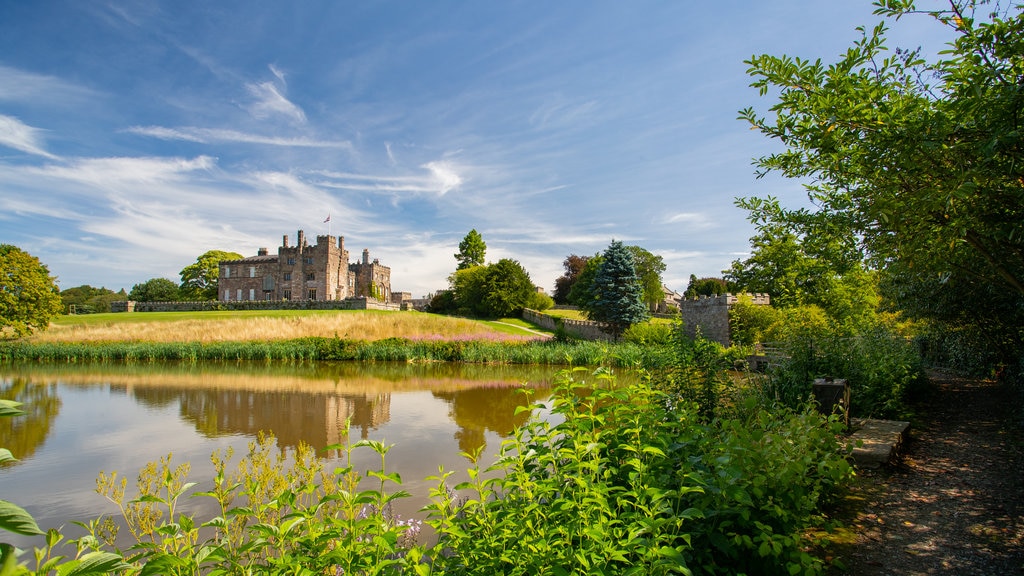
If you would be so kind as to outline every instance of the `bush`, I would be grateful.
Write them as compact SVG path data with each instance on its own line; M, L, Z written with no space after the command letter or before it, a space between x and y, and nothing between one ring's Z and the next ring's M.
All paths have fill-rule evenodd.
M818 574L823 563L806 552L805 529L818 522L817 508L853 474L836 441L837 423L830 424L812 410L772 412L753 410L746 420L699 422L694 405L675 403L670 396L645 384L620 389L607 374L598 374L595 382L576 381L567 372L554 390L552 411L563 420L557 426L533 418L503 445L496 469L502 475L488 480L476 465L469 470L470 481L451 489L444 471L437 477L428 522L439 534L433 569L438 574L736 574Z

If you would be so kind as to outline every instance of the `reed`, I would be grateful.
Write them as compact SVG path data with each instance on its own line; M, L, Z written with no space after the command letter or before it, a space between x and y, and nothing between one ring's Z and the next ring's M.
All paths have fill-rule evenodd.
M338 338L306 337L292 340L199 342L43 342L17 341L0 343L0 361L81 362L236 361L343 361L384 362L457 362L475 364L504 364L570 366L608 366L626 368L658 368L666 355L659 348L628 343L615 344L596 342L559 342L544 340L452 340L388 338L374 341L349 340Z

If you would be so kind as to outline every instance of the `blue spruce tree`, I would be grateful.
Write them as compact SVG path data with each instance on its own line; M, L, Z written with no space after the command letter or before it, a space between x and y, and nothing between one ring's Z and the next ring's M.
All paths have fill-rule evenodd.
M595 276L592 289L595 298L588 308L590 319L604 324L603 329L617 340L621 334L633 324L645 321L648 317L648 311L642 300L643 292L635 269L632 254L619 242L613 240L603 255L603 260Z

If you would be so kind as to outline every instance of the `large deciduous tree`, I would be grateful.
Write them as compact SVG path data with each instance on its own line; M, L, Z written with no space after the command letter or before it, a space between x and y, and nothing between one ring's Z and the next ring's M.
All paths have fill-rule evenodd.
M528 273L517 260L502 259L497 262L486 266L476 266L456 271L449 279L456 312L484 317L504 317L520 314L525 306L544 307L538 303L535 287Z
M459 252L454 256L458 262L457 270L461 270L485 264L486 245L478 231L472 229L459 244Z
M165 278L153 278L141 283L133 286L128 295L128 299L133 301L152 302L159 302L178 301L181 295L178 285L172 280Z
M999 291L1013 295L984 322L993 322L1012 341L1021 341L1021 310L1024 306L1024 98L1024 19L1021 4L996 5L970 0L950 0L941 10L917 10L913 0L880 0L875 12L891 20L923 16L946 28L954 39L947 53L929 61L918 50L886 49L886 24L862 30L862 37L831 66L817 60L761 55L748 60L754 87L776 100L766 117L749 108L740 117L784 146L784 150L758 159L760 173L776 172L804 180L814 208L777 209L770 216L805 241L822 236L851 238L873 268L881 270L897 307L926 319L957 317L970 323L972 299L945 299L944 303L964 308L964 315L936 308L934 293L948 286L973 287L978 295ZM739 202L753 212L762 207L755 198Z
M648 312L643 300L643 294L631 252L618 241L613 241L604 252L602 261L595 275L592 289L594 298L587 310L590 319L602 323L606 331L616 339L633 324L641 322L648 318Z
M0 336L24 336L35 330L44 330L48 327L50 320L61 312L62 308L59 289L54 278L50 274L48 268L35 257L15 246L6 244L0 244Z
M659 302L663 300L665 295L662 280L662 274L666 269L663 258L639 246L626 246L633 258L634 266L642 292L642 298L651 310L655 310Z
M69 310L73 309L76 314L100 313L111 312L111 302L128 300L127 294L123 288L118 293L104 287L96 288L89 285L82 285L62 290L60 294L64 309Z
M555 290L553 296L555 303L562 304L570 304L570 294L573 287L587 263L590 257L571 254L563 262L565 273L556 279L555 284Z
M223 261L243 259L241 254L219 250L210 250L199 256L196 262L185 267L180 272L181 282L180 287L181 297L186 299L203 300L217 300L218 294L219 264Z

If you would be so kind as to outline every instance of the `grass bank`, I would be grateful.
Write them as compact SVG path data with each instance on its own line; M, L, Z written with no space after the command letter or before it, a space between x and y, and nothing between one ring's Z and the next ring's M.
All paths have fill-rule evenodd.
M269 310L265 311L226 311L121 313L60 316L52 322L49 329L25 339L32 344L55 343L156 343L183 342L204 344L218 342L283 341L309 337L335 338L371 341L394 337L413 339L478 339L499 340L537 337L536 333L521 327L415 312L291 310Z
M239 360L254 361L332 361L449 362L502 364L527 364L565 366L608 366L628 368L657 366L664 362L665 352L658 348L627 343L614 345L601 342L558 342L547 340L518 341L458 340L416 340L401 338L388 338L372 341L317 337L308 337L286 340L235 342L38 342L20 341L0 343L0 361L83 362L123 361L127 362Z

